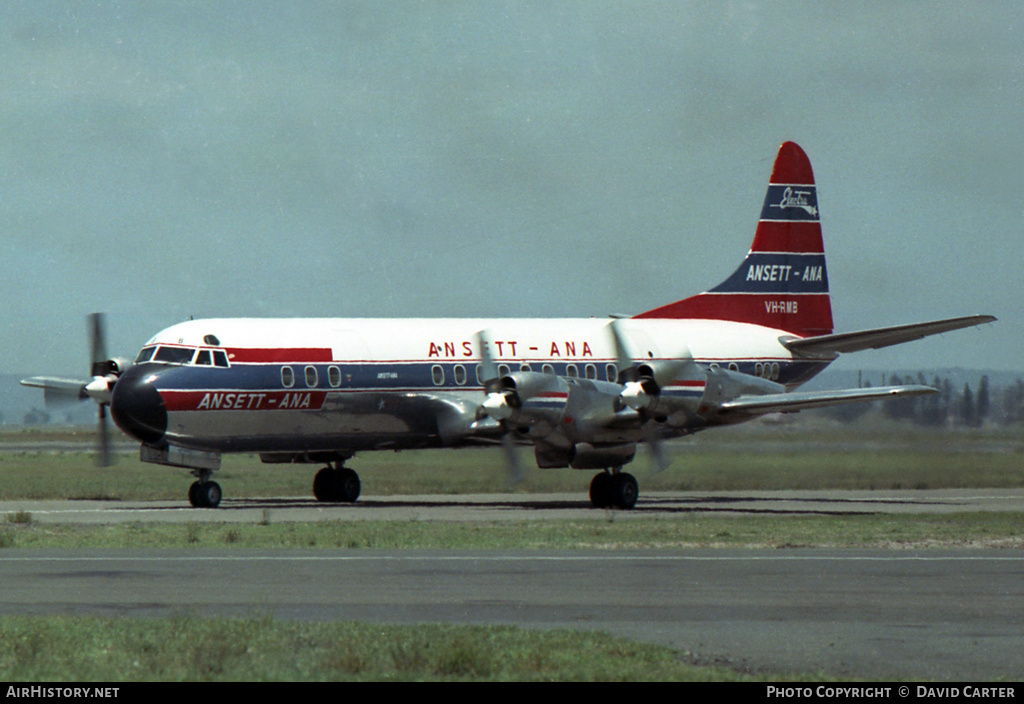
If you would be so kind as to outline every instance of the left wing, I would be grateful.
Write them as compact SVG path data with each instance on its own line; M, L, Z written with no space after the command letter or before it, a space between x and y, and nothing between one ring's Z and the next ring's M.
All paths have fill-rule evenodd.
M44 401L48 404L55 402L65 402L83 400L88 397L85 390L91 380L81 380L58 377L37 376L19 381L22 386L44 389Z

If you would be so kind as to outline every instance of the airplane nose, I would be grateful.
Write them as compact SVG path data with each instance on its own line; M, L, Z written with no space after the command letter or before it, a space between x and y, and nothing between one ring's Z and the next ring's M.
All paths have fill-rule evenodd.
M128 434L146 444L158 444L166 433L168 421L166 407L158 391L153 384L154 375L152 366L143 364L131 367L120 377L114 387L110 405L111 415L118 427Z

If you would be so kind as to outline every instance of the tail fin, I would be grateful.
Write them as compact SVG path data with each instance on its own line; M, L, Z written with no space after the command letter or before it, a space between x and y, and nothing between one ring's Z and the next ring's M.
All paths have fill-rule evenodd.
M783 330L801 336L830 334L833 327L823 244L814 178L809 159L797 143L787 142L781 146L774 165L756 233L750 250L740 267L724 282L704 293L640 314L636 318L710 319L750 323Z

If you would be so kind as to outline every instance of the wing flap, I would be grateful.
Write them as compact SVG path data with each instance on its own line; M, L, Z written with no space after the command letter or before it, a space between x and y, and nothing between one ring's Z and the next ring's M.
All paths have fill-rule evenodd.
M856 402L877 401L939 393L938 390L931 387L916 385L883 387L851 389L831 391L819 391L756 395L744 395L723 403L717 409L723 413L744 413L752 415L797 411Z
M977 315L950 319L852 332L825 335L805 338L788 338L782 340L782 344L794 353L805 355L836 353L845 353L885 347L915 340L928 336L979 325L995 321L996 317L989 315Z

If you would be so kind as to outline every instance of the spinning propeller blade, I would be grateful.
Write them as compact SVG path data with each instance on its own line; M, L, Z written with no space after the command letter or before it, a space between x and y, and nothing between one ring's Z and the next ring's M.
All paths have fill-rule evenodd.
M481 373L486 399L481 405L482 411L499 422L503 429L501 438L509 480L512 485L521 483L525 478L525 469L519 459L514 436L514 431L508 427L504 420L511 411L500 388L500 376L491 352L491 337L488 329L477 332L477 342L481 356Z

